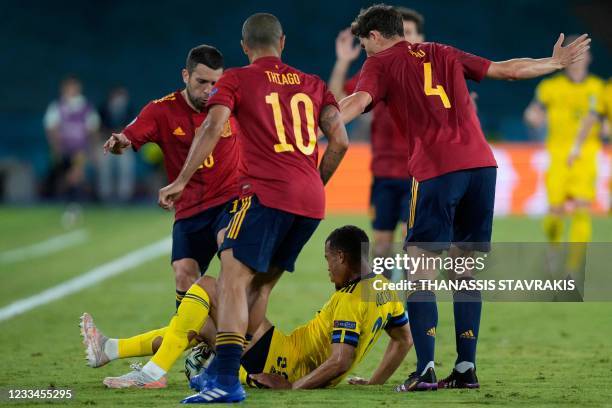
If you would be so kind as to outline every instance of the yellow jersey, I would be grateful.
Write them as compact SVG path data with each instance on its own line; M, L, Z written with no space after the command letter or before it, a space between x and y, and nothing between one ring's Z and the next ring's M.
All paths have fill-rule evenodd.
M601 100L604 86L603 80L596 76L588 75L581 83L572 82L565 74L561 73L541 81L536 89L536 100L545 107L547 114L547 123L548 127L546 145L552 156L567 156L573 147L583 119L593 110L601 114L602 104ZM595 153L601 148L601 142L599 138L600 127L597 125L592 128L582 148L586 152Z
M602 93L601 99L599 98L597 107L596 112L605 118L610 122L612 122L612 77L607 82Z
M331 352L331 343L345 343L355 347L355 359L347 374L362 360L381 335L383 329L402 326L408 323L408 318L403 305L392 291L375 290L372 285L375 280L386 280L381 276L374 276L369 278L351 282L334 293L329 300L310 322L295 329L289 336L297 354L294 369L303 376L313 371L327 360ZM329 385L333 386L339 383L345 376L336 379Z

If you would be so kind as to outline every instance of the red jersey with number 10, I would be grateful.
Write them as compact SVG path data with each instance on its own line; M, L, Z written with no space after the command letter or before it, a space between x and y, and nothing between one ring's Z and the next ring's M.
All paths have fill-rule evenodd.
M355 90L367 92L372 96L372 106L382 101L386 103L400 132L408 138L410 174L420 181L458 170L482 167L496 166L496 161L481 129L477 115L466 84L466 79L480 81L486 74L491 61L445 45L434 43L411 44L402 40L388 49L368 57L362 68L359 81Z
M164 154L164 163L169 181L174 181L180 172L188 154L196 130L206 117L206 113L193 110L186 102L179 90L160 99L152 101L144 107L135 120L122 131L131 142L135 151L148 142L156 143ZM236 138L239 129L235 119L231 118L226 124L220 140L213 152L203 163L189 181L179 200L175 203L175 216L176 220L190 217L205 210L225 203L238 195L237 180L237 170L239 163L239 151Z
M240 140L241 158L239 185L241 195L256 194L263 205L297 215L320 219L324 217L325 200L324 189L317 166L318 162L317 131L321 110L328 105L337 106L334 96L328 91L324 82L318 77L304 73L284 63L277 57L263 57L244 67L227 70L211 92L208 106L219 105L227 106L238 120L241 130Z

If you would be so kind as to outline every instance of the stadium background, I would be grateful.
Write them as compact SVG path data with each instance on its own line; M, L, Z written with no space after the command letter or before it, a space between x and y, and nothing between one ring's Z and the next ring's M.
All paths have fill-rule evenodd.
M0 162L18 161L27 165L22 171L30 173L25 183L41 182L49 166L48 149L41 120L47 104L57 96L59 83L66 74L73 73L82 79L86 96L93 105L100 105L111 86L124 84L130 93L132 104L136 108L182 85L179 74L189 47L202 43L210 43L222 49L228 66L242 65L247 61L239 46L241 24L245 17L258 10L270 10L277 14L283 23L289 41L283 57L293 65L327 79L334 62L334 39L338 31L349 24L365 1L306 2L232 1L229 8L222 2L152 1L147 3L119 1L64 1L59 4L40 1L24 3L12 0L4 2L0 41L4 56L0 71L3 82L3 96L0 100ZM606 78L612 73L612 30L609 26L610 8L604 1L539 1L485 2L470 0L461 2L445 1L412 1L405 4L418 10L425 16L427 40L447 43L496 60L519 56L548 56L559 32L572 33L590 32L593 37L593 55L592 72ZM526 81L510 84L486 80L482 85L471 84L479 96L479 115L488 138L495 143L541 140L542 135L530 132L522 123L522 112L532 98L536 81ZM508 183L521 182L519 192L498 194L498 210L505 213L542 212L545 208L543 190L534 188L528 177L538 177L538 163L523 162L507 179ZM30 201L36 199L36 189L8 193L4 182L5 201ZM367 206L367 199L335 206L336 198L331 198L332 209L362 212ZM516 204L507 212L502 204L532 193L536 204ZM601 156L600 186L606 184L610 173L608 156ZM607 201L607 188L600 188L597 208L601 211ZM137 166L140 181L151 170L139 160ZM360 194L347 195L343 189L344 200L361 200ZM358 178L366 183L359 188L367 188L367 178ZM354 63L351 71L357 70L361 63ZM504 183L503 167L500 182Z
M97 106L112 85L125 84L136 108L181 86L180 73L188 48L204 42L220 47L230 67L247 62L239 46L241 22L254 11L269 11L280 17L287 35L286 62L327 79L334 62L334 39L340 29L348 25L366 1L291 1L169 2L103 1L21 2L9 0L2 3L0 31L2 97L0 101L0 237L0 360L0 388L11 386L36 387L54 385L77 389L75 404L128 405L173 404L187 393L178 366L171 374L171 389L147 394L105 392L99 383L103 376L124 373L128 364L121 362L98 371L84 368L76 326L80 312L91 311L105 331L121 337L166 323L173 307L173 284L167 260L167 245L145 260L119 272L124 275L91 284L23 313L25 301L38 298L49 289L112 265L144 247L164 239L170 232L171 216L155 208L154 190L136 200L136 206L108 206L90 203L66 225L64 205L40 201L37 192L49 166L49 150L41 121L48 102L57 97L59 81L70 72L82 79L86 97ZM415 396L419 403L503 403L600 405L608 403L603 393L612 370L610 304L485 304L479 370L486 388L476 394L457 393ZM417 9L425 16L427 40L442 42L497 60L519 56L548 57L558 33L590 32L593 38L592 72L606 79L612 72L612 49L611 7L605 1L534 1L490 2L472 0L396 2ZM544 241L539 219L521 215L541 213L546 208L541 179L545 161L540 146L542 135L529 132L522 123L522 112L531 99L537 81L509 83L487 81L472 88L479 94L479 116L501 164L494 238L498 241ZM324 237L336 226L352 222L368 229L367 194L369 183L367 141L354 143L349 156L328 188L330 213L298 262L298 273L283 279L273 297L269 316L286 331L310 318L330 294L321 250ZM388 386L356 391L345 385L336 391L316 393L254 393L255 405L344 403L356 401L367 404L406 402L404 397L390 394ZM594 223L594 241L607 242L612 238L612 222L604 215L609 196L610 152L601 155L597 208L602 215ZM438 357L444 374L453 356L451 305L441 305ZM380 343L356 374L369 375L385 347ZM139 183L151 176L152 167L140 154L136 165ZM413 351L391 382L401 381L414 364Z

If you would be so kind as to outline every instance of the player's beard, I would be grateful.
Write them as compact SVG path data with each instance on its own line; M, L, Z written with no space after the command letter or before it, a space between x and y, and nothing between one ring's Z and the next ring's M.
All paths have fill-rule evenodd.
M188 87L187 86L186 91L187 97L192 105L198 110L201 111L203 110L206 104L207 100L201 100L193 97Z

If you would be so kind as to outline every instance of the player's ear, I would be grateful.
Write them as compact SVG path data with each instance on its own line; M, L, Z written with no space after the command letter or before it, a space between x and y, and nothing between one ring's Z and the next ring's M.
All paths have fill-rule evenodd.
M280 50L281 52L283 51L285 46L286 37L283 33L283 35L281 35L279 43Z
M189 73L187 69L185 68L183 68L181 72L183 81L186 84L188 84L189 78Z
M338 251L338 257L339 263L343 264L348 261L348 260L344 251Z
M248 55L248 49L246 45L243 40L240 41L241 47L243 50L244 54Z

